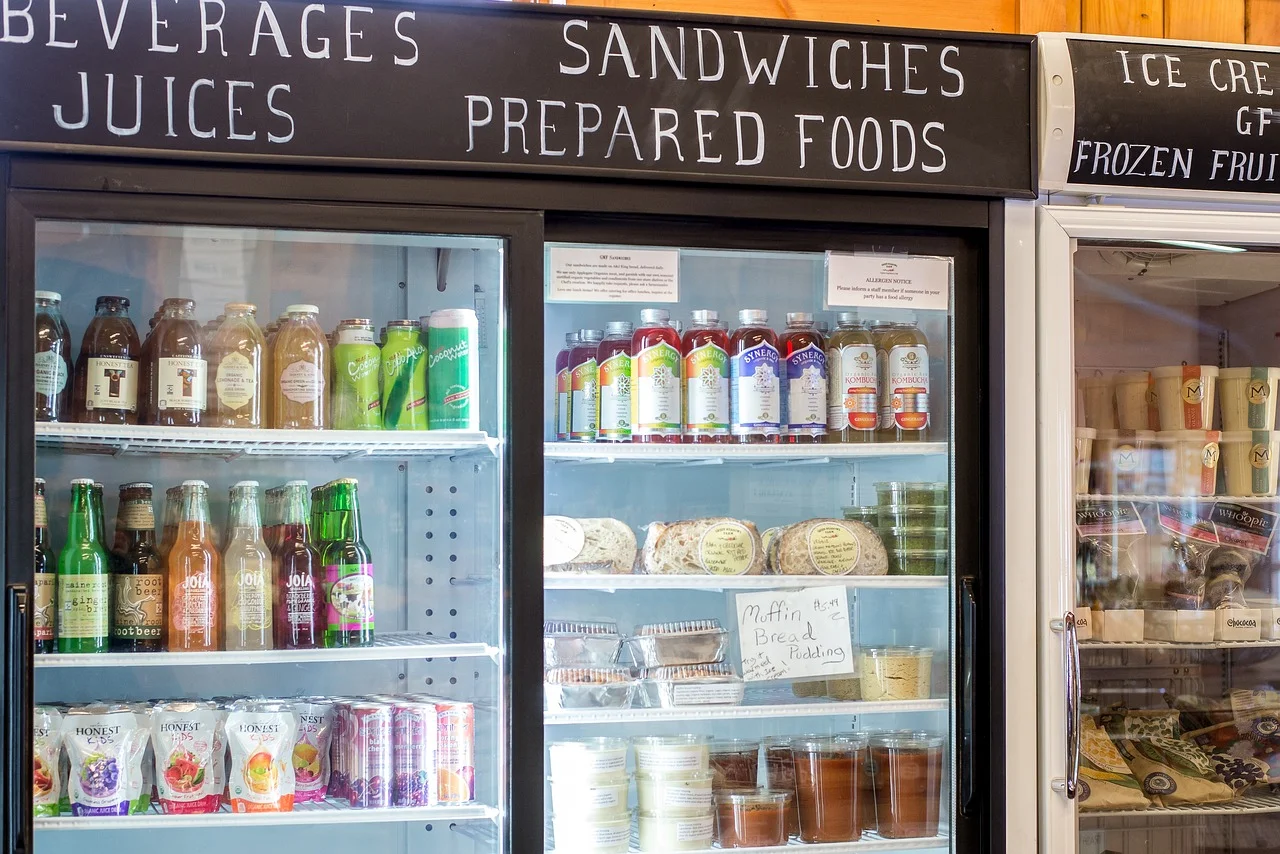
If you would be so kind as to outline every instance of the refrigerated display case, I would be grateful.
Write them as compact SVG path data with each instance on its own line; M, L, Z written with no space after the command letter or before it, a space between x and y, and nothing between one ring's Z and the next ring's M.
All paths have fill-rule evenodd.
M1038 213L1038 392L1040 459L1041 850L1059 852L1244 852L1273 850L1280 806L1274 784L1276 688L1275 453L1276 276L1280 228L1267 172L1244 164L1268 159L1247 124L1261 115L1220 76L1224 68L1266 68L1274 51L1177 42L1138 41L1042 36L1042 206ZM1149 166L1131 168L1140 149Z

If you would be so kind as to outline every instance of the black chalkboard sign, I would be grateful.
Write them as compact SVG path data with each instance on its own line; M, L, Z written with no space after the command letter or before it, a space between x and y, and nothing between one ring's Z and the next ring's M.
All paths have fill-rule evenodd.
M1236 193L1280 193L1280 60L1280 53L1244 49L1069 39L1068 46L1074 79L1075 123L1067 180L1072 184L1222 191Z
M766 26L733 19L661 19L638 15L524 7L306 3L301 0L33 0L24 12L6 3L0 33L0 147L98 149L444 168L542 170L620 176L763 181L990 195L1030 195L1033 189L1030 39Z

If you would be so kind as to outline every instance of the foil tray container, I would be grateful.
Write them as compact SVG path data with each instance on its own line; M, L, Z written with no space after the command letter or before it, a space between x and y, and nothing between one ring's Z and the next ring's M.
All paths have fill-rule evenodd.
M617 663L623 642L615 623L602 622L548 621L544 625L544 667L608 667Z
M544 685L545 706L547 711L602 709L628 709L632 706L636 685L627 668L611 667L559 667L547 669Z
M627 638L626 643L630 655L636 666L643 668L697 664L718 663L724 661L728 646L728 633L714 620L700 620L687 622L639 626L632 637Z
M724 675L682 679L642 679L638 681L637 695L640 707L653 708L670 708L696 706L729 706L742 704L745 692L745 683L739 676Z

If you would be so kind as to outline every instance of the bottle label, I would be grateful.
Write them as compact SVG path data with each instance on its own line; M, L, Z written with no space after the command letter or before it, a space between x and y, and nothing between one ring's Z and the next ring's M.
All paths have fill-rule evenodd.
M129 359L100 357L88 359L86 363L85 406L87 410L103 409L137 411L137 391L138 361Z
M732 430L735 435L758 434L777 435L780 430L779 354L776 348L767 342L762 342L731 358L731 380L735 393L732 402Z
M569 396L571 382L569 370L565 368L558 372L556 378L556 428L557 438L563 440L568 438L570 425Z
M113 580L113 617L111 631L112 638L124 640L157 640L162 637L164 621L163 610L164 588L164 576L159 574L116 574Z
M216 371L215 386L220 405L234 410L239 410L254 400L258 393L258 377L251 360L240 352L231 352L223 358Z
M48 523L46 499L44 495L34 495L34 527L39 528L47 528Z
M633 356L632 365L634 384L632 399L632 417L633 433L640 436L679 435L681 428L680 386L681 382L681 360L679 352L667 342L663 341L641 350Z
M66 362L59 353L52 351L43 351L35 353L35 388L36 394L48 397L56 396L65 388L68 378L68 370Z
M39 572L34 575L34 640L39 641L52 641L55 636L55 627L54 606L56 586L56 577L53 573L45 572Z
M598 403L597 397L598 371L597 361L593 358L587 360L571 369L571 411L570 420L571 426L570 439L594 441L597 433Z
M889 394L891 410L890 427L917 431L926 429L929 419L929 361L927 348L917 345L905 346L894 346L888 354L889 378L887 389Z
M271 626L270 597L267 587L265 574L261 569L255 570L238 570L231 580L234 589L226 592L229 600L227 611L227 628L233 630L260 631Z
M361 631L374 629L374 596L373 563L329 565L325 567L328 630L340 631Z
M283 369L280 374L280 383L281 391L286 398L296 403L304 404L317 401L324 392L325 378L321 369L312 362L302 361L295 361Z
M373 329L359 326L348 326L342 328L338 331L336 344L353 344L368 345L375 344Z
M786 415L784 419L788 433L795 435L821 435L825 433L827 421L827 361L825 352L812 342L785 357L785 372L787 379L786 395L784 399Z
M690 433L701 435L728 435L730 424L729 389L730 379L730 361L727 352L715 343L709 342L692 349L684 359L684 372L686 384L686 405L685 428Z
M631 436L631 383L632 359L624 351L608 357L599 367L599 438L617 441L628 441Z
M119 526L125 530L138 531L154 531L155 525L153 506L150 499L134 499L120 503L117 520Z
M316 589L309 576L301 573L292 573L285 579L285 617L290 627L301 627L311 631L321 628L314 625L316 605Z
M209 636L215 621L216 599L213 591L210 576L203 574L195 574L187 577L172 593L172 613L170 619L171 628L177 633L202 637L207 641L213 641Z
M207 364L204 359L188 358L161 358L157 360L156 375L156 383L157 395L156 406L158 410L180 410L203 411L206 407L207 384L206 377Z
M879 380L875 347L869 343L832 348L828 351L829 389L828 414L828 427L832 432L848 429L871 431L877 429L879 416Z
M104 638L108 637L109 574L58 575L58 593L59 613L57 632L59 638Z

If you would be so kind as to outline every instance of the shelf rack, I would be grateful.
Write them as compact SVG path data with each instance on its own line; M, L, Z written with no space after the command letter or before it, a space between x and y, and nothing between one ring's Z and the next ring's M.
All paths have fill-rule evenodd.
M764 718L827 717L853 716L867 714L883 714L946 711L949 700L943 699L881 701L838 701L797 699L787 688L774 688L748 693L742 706L693 706L666 708L597 709L546 711L544 717L544 725L596 725L644 724L669 721L695 721Z
M228 461L246 457L322 457L339 461L364 457L395 458L474 455L496 455L501 442L481 432L443 430L433 431L407 431L279 430L36 423L36 443L38 448L73 453L119 456L204 456L221 458Z
M798 840L790 840L786 845L750 848L751 854L798 854L802 851L808 854L861 854L865 852L898 851L928 851L949 849L950 837L943 836L903 839L888 839L869 833L857 841L834 843L803 843ZM712 854L726 849L713 848L691 851L682 854ZM638 841L633 834L632 852L639 852ZM553 848L546 854L556 854Z
M495 660L500 651L495 647L479 642L465 642L414 632L389 632L376 635L374 644L364 647L247 651L71 654L35 655L35 666L39 669L54 669L88 667L169 667L215 665L258 665L440 658L487 657Z
M1230 803L1163 807L1153 806L1143 809L1080 811L1080 819L1150 818L1154 819L1169 818L1198 814L1235 815L1263 814L1280 812L1280 794L1261 791L1245 794Z
M946 589L950 580L947 576L786 576L772 575L750 576L639 575L618 575L563 573L549 573L544 576L544 590L596 590L605 591L653 589L658 590L684 589L717 591L732 590L758 590L834 586L873 589Z
M1096 650L1144 649L1179 650L1240 650L1274 648L1280 648L1280 639L1267 639L1256 641L1218 641L1202 643L1185 643L1166 641L1133 641L1113 642L1088 640L1079 642L1081 651Z
M1124 502L1128 501L1145 503L1160 502L1191 502L1205 504L1221 501L1267 505L1280 503L1280 496L1237 496L1225 495L1205 496L1130 494L1076 494L1076 502L1094 501L1099 502Z
M427 807L353 809L332 799L322 802L296 804L293 812L263 813L233 813L224 805L218 813L174 815L162 813L154 805L147 813L125 816L64 816L35 818L34 826L37 831L66 830L139 830L151 828L229 827L275 825L296 825L413 822L432 821L492 821L498 817L498 809L484 805L446 805Z
M756 445L650 444L549 442L544 444L544 457L547 462L559 465L580 465L624 462L688 466L744 463L760 467L787 465L819 464L866 459L931 456L947 456L949 449L947 443L826 444L800 445Z

